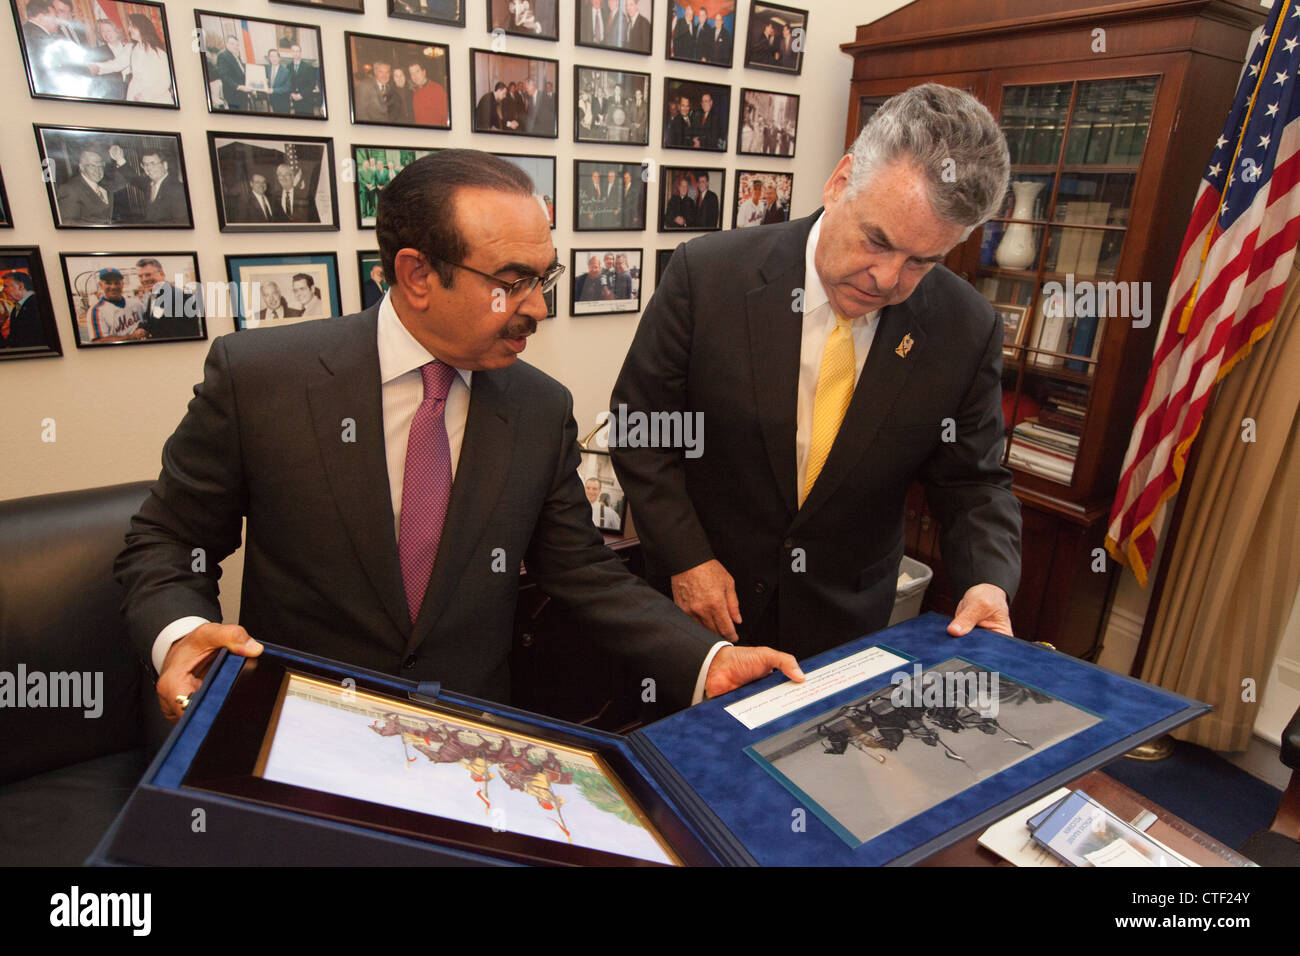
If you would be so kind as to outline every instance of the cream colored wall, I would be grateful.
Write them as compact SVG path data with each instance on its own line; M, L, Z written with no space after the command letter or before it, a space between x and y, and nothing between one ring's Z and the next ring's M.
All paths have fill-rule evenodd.
M0 138L0 162L16 228L0 231L0 245L39 244L52 295L64 357L0 362L0 499L155 477L161 446L180 418L200 376L208 342L77 350L59 268L58 252L197 250L203 280L225 280L224 255L332 251L338 255L343 305L349 311L360 307L354 251L376 247L373 230L358 230L349 184L339 181L340 232L266 235L221 234L217 225L206 133L210 130L332 137L339 165L350 155L350 144L455 146L557 156L557 248L566 263L569 249L609 243L643 248L646 277L643 304L652 290L655 249L673 247L675 238L650 230L640 233L572 234L572 165L575 158L688 163L693 158L682 150L573 144L572 98L573 64L650 72L656 117L665 76L731 84L735 100L741 87L782 90L801 96L796 159L738 157L735 152L699 154L699 163L727 167L726 204L730 204L735 168L794 170L793 215L806 215L819 205L821 186L842 151L852 61L837 47L853 39L855 27L906 5L898 0L809 0L791 3L811 10L803 73L797 77L744 68L741 41L731 71L664 60L665 0L654 0L654 55L645 57L574 46L573 0L561 0L561 43L508 37L505 51L560 60L560 138L553 140L470 133L469 48L489 46L484 0L468 0L466 29L388 18L386 0L367 0L364 16L256 0L198 3L199 8L319 26L322 31L329 116L327 123L207 113L199 54L190 48L196 4L168 0L165 6L180 102L180 111L32 99L28 94L17 35L6 14L0 16L0 63L4 63L5 123ZM54 230L31 125L41 124L181 132L195 224L194 231ZM450 44L453 130L446 132L350 125L344 30ZM566 287L561 289L558 314L530 341L525 358L571 388L581 431L586 432L604 406L637 324L632 315L569 318ZM227 561L224 594L228 618L234 616L241 565L238 554ZM231 319L211 320L209 337L233 331ZM43 420L54 419L54 442L42 442ZM738 2L742 38L750 3ZM651 144L662 141L657 118L650 129Z

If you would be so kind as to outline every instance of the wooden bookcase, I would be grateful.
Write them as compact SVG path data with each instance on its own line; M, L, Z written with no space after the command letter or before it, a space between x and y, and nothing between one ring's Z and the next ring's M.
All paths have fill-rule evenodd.
M952 252L945 263L993 301L1008 323L1003 382L1007 437L1004 453L1023 513L1022 579L1011 613L1016 634L1082 657L1095 658L1114 574L1110 557L1095 571L1122 462L1148 370L1169 281L1199 180L1227 114L1252 30L1265 20L1256 0L921 0L858 30L842 49L854 58L846 146L882 101L905 88L932 81L970 90L1004 126L1012 156L1012 182L1040 182L1034 197L1010 197L1003 212ZM950 613L958 598L943 571L937 528L918 485L907 499L907 552L936 569L926 607ZM1113 289L1146 290L1147 326L1135 319L1132 299L1126 316L1073 315L1084 281L1108 292ZM1013 223L1021 237L1021 256L999 248Z

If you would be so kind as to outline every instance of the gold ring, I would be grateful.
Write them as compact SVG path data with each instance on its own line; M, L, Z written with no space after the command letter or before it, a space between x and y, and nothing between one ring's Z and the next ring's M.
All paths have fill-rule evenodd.
M187 708L190 702L190 696L182 694L176 696L175 700L179 703L182 709Z

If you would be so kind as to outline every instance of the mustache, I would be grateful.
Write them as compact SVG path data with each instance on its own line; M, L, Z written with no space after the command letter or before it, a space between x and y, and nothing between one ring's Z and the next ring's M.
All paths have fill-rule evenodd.
M505 338L515 338L532 334L536 332L538 325L537 320L529 315L525 317L521 317L521 321L509 323L503 330L500 337Z

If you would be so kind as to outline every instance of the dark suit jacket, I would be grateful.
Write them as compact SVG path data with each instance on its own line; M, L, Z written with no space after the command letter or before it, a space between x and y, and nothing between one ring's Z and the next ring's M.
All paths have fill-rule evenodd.
M712 229L720 227L720 207L717 193L710 189L695 204L695 226Z
M250 187L246 187L240 195L234 209L235 218L230 221L241 222L262 222L285 221L282 210L275 206L275 201L269 190L263 195L271 209L269 216L256 199Z
M144 221L152 223L184 224L190 221L184 188L174 175L169 173L160 186L156 197L151 202L148 198L153 184L142 185L145 199Z
M315 223L320 223L319 214L315 204L314 193L304 184L295 185L291 192L291 212L286 218L283 205L285 191L278 188L277 184L275 195L271 200L273 211L278 219L294 222Z
M508 668L521 558L547 594L578 611L586 632L596 635L656 684L660 701L685 706L713 637L674 609L666 599L630 574L603 544L577 474L579 459L571 396L559 383L521 361L505 369L474 373L464 438L438 554L417 622L409 621L397 549L385 454L376 334L378 307L357 315L221 337L214 342L187 414L163 449L163 471L132 524L116 567L131 639L145 656L163 625L190 614L220 621L216 563L239 546L241 518L247 516L245 570L240 621L255 637L417 680L438 680L451 689L501 701L509 694ZM192 548L207 548L207 573L192 572ZM355 421L355 442L340 441L342 419ZM495 573L499 550L503 549L507 573Z
M78 172L57 189L57 204L60 222L64 224L106 224L112 221L114 207L113 194L101 181L100 185L108 194L108 202L103 202Z
M644 15L638 14L636 20L627 25L627 41L625 46L629 49L647 52L651 50L652 40L650 24Z
M0 338L0 348L20 348L46 346L45 328L40 315L37 298L34 294L29 296L9 314L9 334L7 338Z
M288 66L291 72L291 84L290 93L296 93L302 96L301 100L291 101L290 110L296 115L315 115L319 95L316 89L318 78L317 68L305 60L295 67L290 59Z
M245 84L245 70L241 61L227 50L223 49L218 55L216 61L217 72L222 85L222 94L229 108L233 110L245 111L249 109L248 93L238 90L238 86Z
M824 468L802 508L797 505L796 404L803 315L792 309L793 295L805 286L804 250L815 216L762 229L725 231L696 239L677 248L641 321L612 396L613 409L703 412L704 453L690 460L680 450L611 448L614 464L631 505L651 571L673 575L716 557L733 576L744 623L737 628L744 642L770 642L802 658L885 626L892 608L903 541L903 501L910 483L919 478L942 526L942 555L958 595L979 581L997 584L1013 596L1019 576L1019 506L1002 465L1001 331L988 301L941 266L936 266L906 301L883 310L858 386ZM941 441L945 418L955 419L957 442ZM906 334L913 343L905 358L895 352Z
M274 81L271 80L271 67L269 63L265 65L270 91L270 105L272 112L282 115L288 114L290 110L290 95L293 85L293 79L292 60L282 60L276 73Z
M161 282L154 288L143 318L143 323L151 339L182 338L201 336L202 300L194 293L187 293L166 282Z

